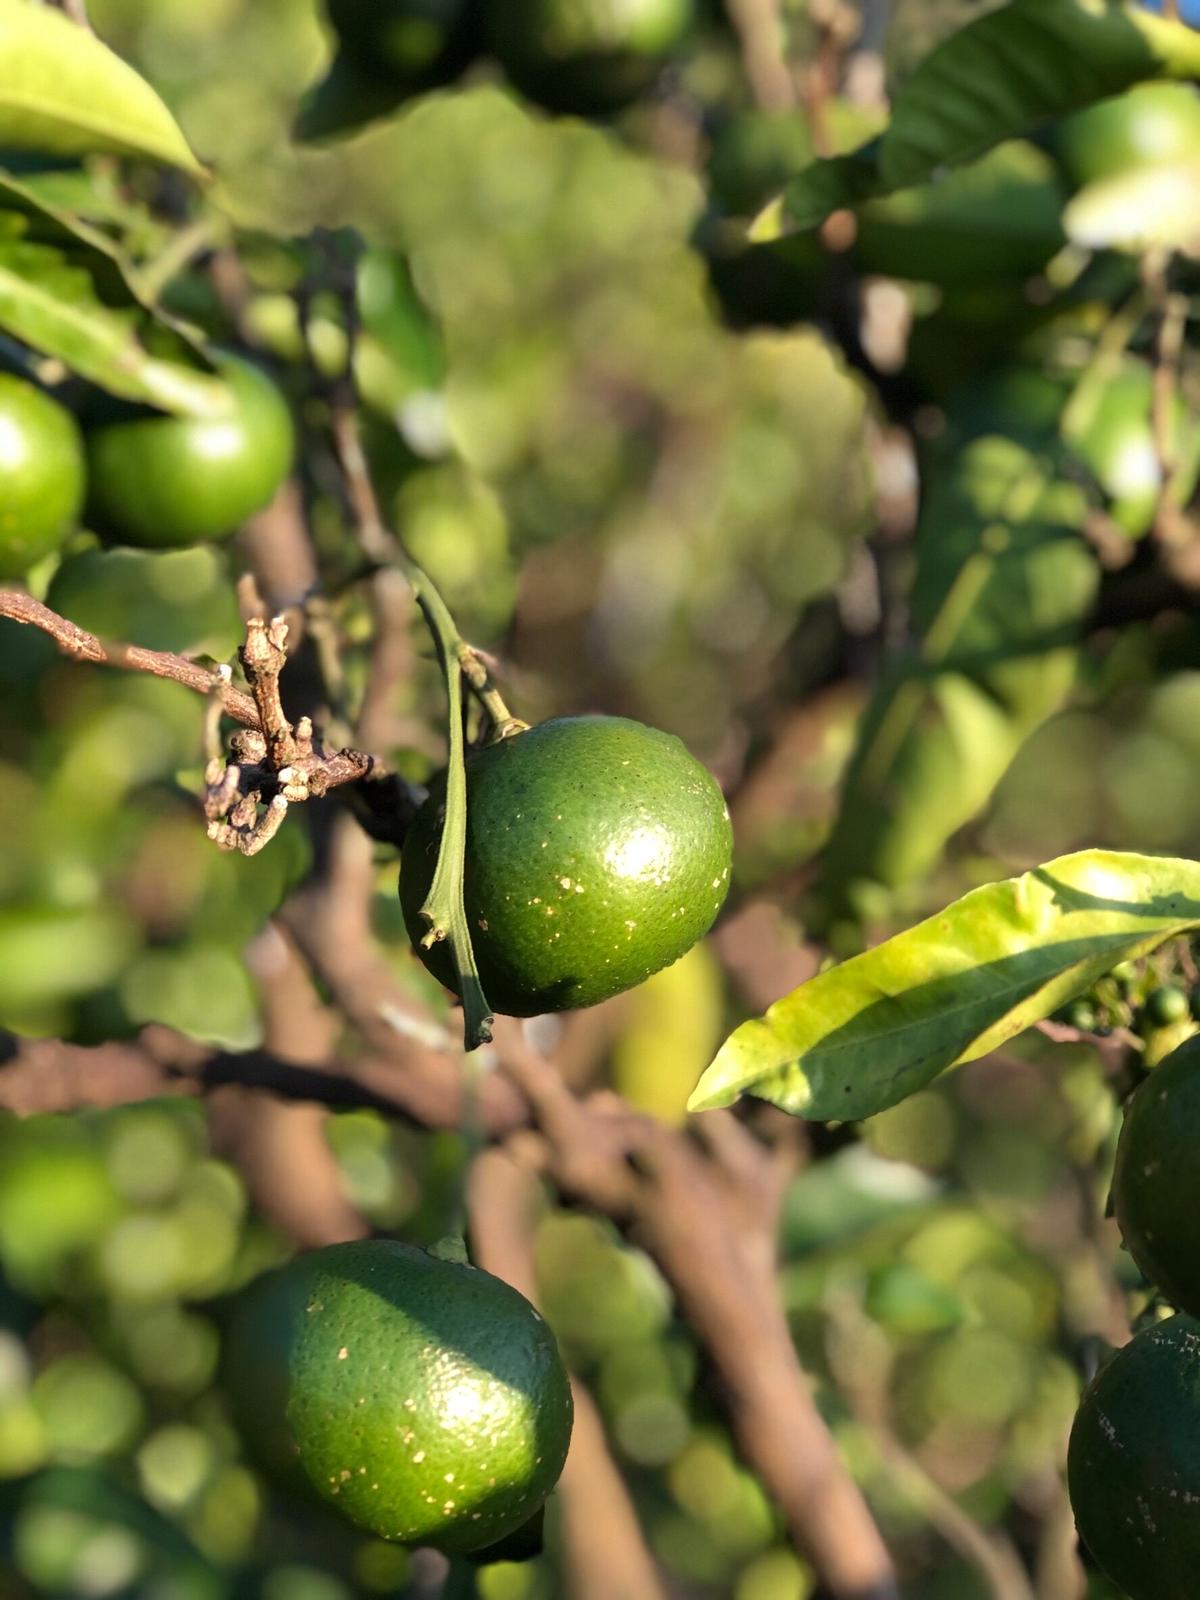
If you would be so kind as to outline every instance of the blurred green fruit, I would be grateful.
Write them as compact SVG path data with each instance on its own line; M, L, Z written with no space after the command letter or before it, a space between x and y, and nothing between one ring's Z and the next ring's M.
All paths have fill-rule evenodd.
M1157 1026L1164 1027L1181 1021L1189 1015L1189 1002L1187 994L1178 987L1169 985L1152 990L1146 998L1145 1013L1148 1021Z
M1164 1058L1127 1103L1117 1152L1112 1185L1113 1206L1126 1245L1142 1273L1182 1310L1200 1311L1200 1172L1196 1160L1197 1141L1200 1137L1200 1040L1190 1040Z
M302 1255L253 1284L235 1313L226 1345L225 1380L243 1436L268 1466L294 1487L304 1485L350 1521L386 1539L464 1551L486 1548L522 1526L545 1500L562 1470L571 1433L573 1406L568 1376L548 1325L519 1293L492 1275L397 1242L378 1240L337 1245Z
M1150 529L1164 481L1153 425L1153 375L1145 362L1131 361L1095 389L1083 406L1072 400L1064 414L1064 434L1069 445L1091 471L1110 500L1110 514L1131 537L1139 537ZM1190 492L1196 481L1200 440L1197 428L1181 401L1174 409L1174 448L1183 468L1182 492Z
M1071 1002L1063 1009L1062 1020L1069 1026L1084 1032L1092 1032L1097 1028L1099 1018L1096 1006L1084 997Z
M1080 1535L1102 1569L1131 1600L1194 1600L1200 1551L1200 1391L1200 1323L1181 1314L1142 1330L1101 1369L1084 1395L1071 1433L1068 1457L1069 1492Z
M646 90L688 29L692 15L690 0L491 0L485 21L490 45L512 82L530 99L551 110L586 115L616 110Z
M0 579L21 576L35 563L60 546L76 523L83 503L85 481L83 444L77 425L68 411L27 380L8 374L0 374Z
M471 58L477 33L472 15L475 0L326 0L326 9L342 54L362 72L377 78L386 78L407 94L416 93L457 75Z
M1054 135L1055 152L1069 180L1078 187L1147 164L1194 161L1200 144L1200 93L1190 85L1174 83L1147 83L1089 107L1065 119Z
M163 551L120 548L87 550L63 559L50 585L46 603L82 627L101 636L136 643L148 648L193 654L206 653L220 660L232 655L243 633L234 590L226 570L224 554L205 548Z
M204 419L141 414L99 426L88 435L89 490L88 516L95 529L112 542L146 546L180 546L230 536L250 515L270 502L291 466L294 447L293 427L287 404L273 382L257 366L227 354L217 359L218 370L230 386L229 414Z
M468 805L464 901L481 978L491 1004L503 1014L527 1015L591 1005L634 986L683 955L710 927L728 892L732 842L728 813L713 777L670 735L622 717L587 716L552 720L475 752L467 762ZM457 985L446 943L420 947L427 926L419 915L433 876L444 818L444 792L437 786L417 815L404 845L399 892L410 937L427 967L450 988Z

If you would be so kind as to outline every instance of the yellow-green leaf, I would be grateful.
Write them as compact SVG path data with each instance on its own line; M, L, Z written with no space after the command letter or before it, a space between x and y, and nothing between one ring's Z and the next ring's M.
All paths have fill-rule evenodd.
M953 1065L979 1057L1045 1017L1120 962L1200 924L1200 862L1095 850L1065 856L1012 879L978 888L933 917L809 981L733 1032L701 1079L688 1105L694 1111L727 1105L746 1092L813 1120L862 1119L899 1102Z
M149 83L94 35L61 12L28 0L0 0L0 147L74 158L91 152L115 152L159 160L197 175L203 171L170 111Z

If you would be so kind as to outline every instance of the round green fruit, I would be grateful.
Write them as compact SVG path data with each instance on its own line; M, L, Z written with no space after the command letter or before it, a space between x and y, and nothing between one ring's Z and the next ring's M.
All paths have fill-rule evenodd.
M89 496L88 517L95 530L114 542L151 547L183 546L231 535L249 516L270 502L291 467L295 440L289 409L275 384L256 366L226 355L216 365L229 387L228 412L203 419L140 413L98 427L88 435Z
M1071 182L1078 187L1146 165L1194 161L1200 141L1200 94L1190 85L1174 83L1146 83L1091 106L1065 119L1058 129L1054 142L1058 159Z
M72 415L33 384L14 375L0 374L0 579L21 576L40 559L60 547L76 524L82 506L85 486L84 450L80 434Z
M464 885L468 923L484 989L498 1011L520 1016L592 1005L641 982L683 955L710 927L725 898L730 878L732 838L728 813L716 782L675 737L626 718L598 716L553 719L474 753L467 761L468 798ZM449 988L457 987L448 945L420 946L427 926L419 914L432 880L444 817L444 794L439 785L421 808L404 843L400 880L401 903L410 936L429 969Z
M471 57L475 33L473 13L475 0L326 0L328 17L336 33L341 53L360 70L379 79L385 77L410 94L456 77Z
M514 85L529 98L550 110L588 115L619 109L646 90L688 29L692 17L691 0L491 0L487 16L489 44Z
M1186 992L1174 985L1166 985L1151 991L1145 1001L1145 1013L1149 1022L1156 1026L1165 1027L1184 1020L1189 1014L1189 1001Z
M376 1240L340 1244L304 1254L253 1284L235 1313L226 1337L224 1377L237 1422L252 1450L286 1486L313 1493L357 1526L388 1540L463 1551L485 1548L522 1526L544 1501L560 1475L571 1435L573 1405L568 1375L548 1325L518 1291L488 1273L397 1242Z
M1098 1564L1131 1600L1194 1600L1200 1552L1200 1323L1180 1314L1141 1331L1102 1368L1084 1394L1071 1434L1068 1456L1068 1487L1079 1533Z
M1113 1206L1127 1247L1144 1276L1160 1288L1168 1300L1181 1309L1200 1313L1200 1168L1195 1157L1200 1134L1200 1039L1189 1040L1164 1058L1127 1103L1116 1157L1112 1187Z

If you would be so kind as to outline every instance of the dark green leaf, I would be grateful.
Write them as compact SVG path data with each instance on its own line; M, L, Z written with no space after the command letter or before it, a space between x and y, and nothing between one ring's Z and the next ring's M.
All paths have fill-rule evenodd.
M759 239L817 225L833 210L924 183L946 168L971 160L1002 141L1035 129L1053 118L1114 95L1147 78L1200 78L1200 35L1183 24L1156 17L1139 6L1114 0L1015 0L954 33L930 53L897 92L891 122L879 138L851 155L815 163L792 181L755 228Z
M948 838L983 809L1024 739L1063 702L1073 680L1078 631L1093 602L1099 574L1094 554L1077 533L1086 508L1081 490L1056 478L1050 461L1003 436L985 436L970 442L928 492L917 532L918 568L911 596L911 619L918 641L911 654L891 662L862 722L836 822L824 856L823 890L831 915L852 913L865 883L897 886L918 879L936 862Z
M1085 851L1057 859L1018 877L973 891L940 913L842 965L820 974L732 1033L702 1078L689 1104L693 1111L725 1106L747 1092L811 1119L860 1119L896 1104L954 1064L978 1058L1056 1010L1122 960L1146 953L1167 939L1200 925L1200 863L1104 851Z

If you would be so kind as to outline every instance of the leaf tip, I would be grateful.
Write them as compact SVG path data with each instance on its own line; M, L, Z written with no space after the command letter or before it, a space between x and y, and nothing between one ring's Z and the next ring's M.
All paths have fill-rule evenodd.
M727 1107L735 1102L738 1097L737 1091L731 1089L716 1078L710 1066L703 1075L687 1101L686 1110L690 1113L700 1112Z
M774 242L781 238L785 231L784 197L779 195L765 206L749 223L746 233L747 241L752 244L762 244Z

